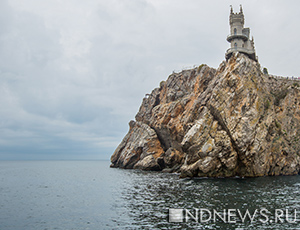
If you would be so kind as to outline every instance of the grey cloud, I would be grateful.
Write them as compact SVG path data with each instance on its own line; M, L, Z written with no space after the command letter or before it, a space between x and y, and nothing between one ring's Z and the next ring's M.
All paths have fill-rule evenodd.
M297 1L284 2L279 0L247 1L226 1L222 0L210 1L189 0L185 1L175 0L117 0L107 1L101 0L73 1L29 0L25 2L20 0L10 0L0 2L0 117L0 159L107 159L128 130L128 121L133 119L145 94L148 93L170 74L183 68L204 63L216 68L224 58L224 54L229 45L226 40L229 30L228 20L230 3L237 12L242 2L247 25L251 28L260 62L272 73L286 75L297 75L300 71L297 60L300 48L296 45L298 36L297 28L300 17L297 11L299 5Z

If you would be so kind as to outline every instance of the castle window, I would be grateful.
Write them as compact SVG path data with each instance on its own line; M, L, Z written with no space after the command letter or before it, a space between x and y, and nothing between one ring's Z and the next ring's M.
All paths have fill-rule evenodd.
M237 33L237 29L235 27L234 29L234 35L238 34Z
M234 48L237 49L237 43L234 43Z

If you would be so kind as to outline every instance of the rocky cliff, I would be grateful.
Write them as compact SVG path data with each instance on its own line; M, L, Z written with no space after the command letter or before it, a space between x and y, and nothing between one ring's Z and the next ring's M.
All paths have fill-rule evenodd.
M160 82L160 87L153 90L151 94L144 99L134 121L129 122L129 131L111 157L111 167L130 168L171 172L180 172L181 177L231 177L235 176L248 177L271 175L292 175L300 173L300 90L299 83L285 79L277 79L263 74L259 64L242 54L236 53L226 62L222 62L217 70L202 64L197 68L170 75L167 81Z

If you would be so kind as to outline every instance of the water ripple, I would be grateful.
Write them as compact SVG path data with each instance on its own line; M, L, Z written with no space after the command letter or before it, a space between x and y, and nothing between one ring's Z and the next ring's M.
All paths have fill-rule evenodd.
M178 174L167 174L156 172L146 172L135 170L109 169L109 162L0 162L0 229L116 229L246 229L300 229L300 220L295 223L270 223L272 222L262 223L258 221L231 224L220 221L204 223L198 223L191 221L180 223L170 223L168 219L169 209L187 209L191 211L195 208L221 211L225 209L240 209L243 213L247 210L252 211L264 208L273 213L276 209L300 210L300 176L282 177L211 179L206 178L192 179L179 179Z

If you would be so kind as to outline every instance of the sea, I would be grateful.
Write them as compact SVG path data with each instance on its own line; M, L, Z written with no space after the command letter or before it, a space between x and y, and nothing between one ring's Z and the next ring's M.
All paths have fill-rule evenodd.
M300 176L288 176L249 178L206 178L180 179L178 174L109 168L110 161L0 161L0 230L41 230L60 229L64 230L75 229L169 229L233 229L237 230L248 229L300 229Z

